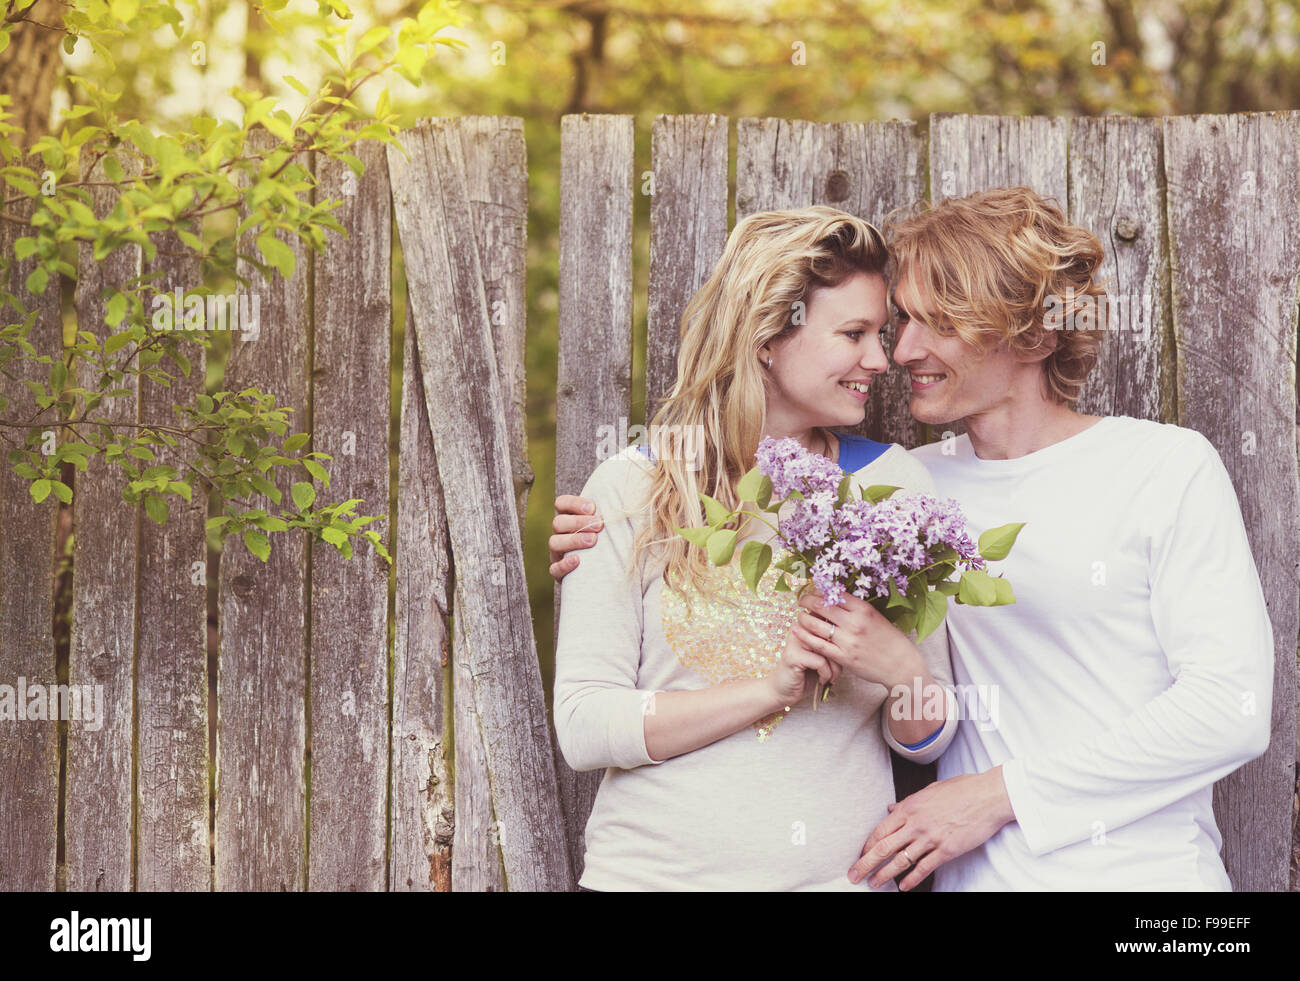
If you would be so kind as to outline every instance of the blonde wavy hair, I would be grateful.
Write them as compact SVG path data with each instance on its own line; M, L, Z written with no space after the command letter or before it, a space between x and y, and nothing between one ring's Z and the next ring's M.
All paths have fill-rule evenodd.
M910 274L933 304L934 319L982 351L1004 341L1016 353L1038 353L1050 346L1054 334L1056 349L1043 360L1047 396L1059 404L1074 401L1097 360L1104 331L1098 328L1079 329L1087 321L1077 315L1086 310L1106 309L1105 288L1096 278L1105 253L1100 242L1090 231L1068 222L1058 206L1025 186L985 191L931 205L920 202L889 217L886 227L890 253L900 278ZM1047 327L1045 313L1050 297L1057 298L1061 328ZM920 311L907 312L933 329L936 325ZM1073 289L1073 303L1064 302Z
M698 493L705 492L730 508L736 505L735 483L751 468L765 426L766 404L765 369L760 366L759 351L766 343L795 333L803 320L794 313L807 307L814 289L837 286L858 272L886 275L888 255L882 235L873 225L844 211L821 205L798 209L754 213L736 224L710 277L688 302L682 318L677 380L650 423L651 449L657 460L645 505L649 518L634 540L632 562L650 550L665 564L664 584L687 600L686 583L708 594L708 561L702 549L688 544L673 529L700 526L706 522ZM702 433L702 445L684 446L686 434Z

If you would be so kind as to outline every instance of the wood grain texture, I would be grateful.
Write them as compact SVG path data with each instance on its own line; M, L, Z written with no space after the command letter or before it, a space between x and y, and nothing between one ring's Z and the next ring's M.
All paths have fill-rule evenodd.
M527 459L523 357L525 333L524 270L526 249L527 175L522 119L478 116L458 118L455 123L465 169L465 177L497 364L497 373L504 395L513 489L522 541L527 495L535 476ZM473 697L472 663L464 634L461 604L454 600L455 639L452 648L453 730L455 734L455 826L452 850L452 891L496 892L505 888L501 849L504 826L495 819L486 751Z
M405 334L399 459L392 729L390 887L393 891L450 891L452 887L452 848L455 813L450 761L451 747L449 658L452 570L444 504L408 302Z
M1232 478L1273 625L1275 649L1271 741L1267 752L1219 782L1215 788L1215 817L1224 838L1223 854L1235 891L1286 891L1295 781L1297 632L1300 619L1300 508L1295 437L1296 403L1296 292L1300 266L1300 244L1293 233L1300 225L1300 113L1170 117L1163 121L1171 251L1171 295L1177 348L1178 423L1201 432L1213 443Z
M73 511L74 534L72 620L69 659L69 685L102 692L103 717L98 730L73 722L68 725L65 802L65 849L68 891L126 891L132 889L133 783L134 751L133 716L133 679L136 644L136 584L140 507L122 501L123 471L94 454L85 472L77 474ZM141 247L121 246L102 260L95 260L90 243L79 245L78 279L75 291L78 329L94 334L100 341L130 326L126 319L114 328L105 324L106 290L123 287L141 273ZM91 414L93 418L131 426L138 421L136 397L127 395L105 398ZM77 385L91 390L98 385L101 371L80 359L73 365ZM102 218L111 212L117 196L109 186L92 188L94 212ZM135 344L129 344L107 359L115 368L138 362ZM77 437L62 429L59 438L65 442ZM127 375L122 385L134 389L136 383ZM102 171L91 172L91 179L103 179ZM141 471L154 464L143 460Z
M874 224L883 233L887 215L918 200L924 192L923 141L912 122L826 123L769 118L738 121L736 207L737 222L754 212L824 205L836 207ZM863 423L848 430L883 442L896 442L910 449L924 441L923 430L908 413L909 385L907 373L891 363L891 368L873 382ZM889 331L883 338L887 355L892 354Z
M1112 117L1071 119L1069 145L1069 220L1094 232L1107 254L1100 273L1108 293L1108 325L1097 361L1076 402L1077 412L1098 415L1123 415L1160 422L1176 421L1174 350L1168 291L1168 245L1166 229L1162 131L1159 120Z
M227 539L221 557L218 591L220 634L218 679L217 794L215 844L215 888L219 891L294 891L306 889L306 760L307 554L302 532L274 534L269 560L263 564L236 538ZM306 428L309 406L308 366L309 276L308 249L295 235L276 232L297 257L294 272L288 280L273 272L270 282L242 258L237 271L260 296L260 334L234 337L223 388L234 392L253 385L295 410L286 436ZM295 475L281 470L274 482L288 508ZM255 494L256 506L273 509L273 502ZM305 153L294 161L307 171L312 164ZM263 146L269 137L258 128L254 138ZM257 249L250 236L241 249L251 253Z
M676 381L683 314L687 302L709 277L723 251L727 237L728 179L728 121L725 116L711 115L660 115L655 118L652 134L652 169L654 184L650 215L650 251L646 370L646 417L647 425Z
M550 735L530 616L518 599L527 593L510 467L509 434L459 135L452 122L432 119L399 137L410 158L390 147L389 162L429 416L443 486L452 489L445 500L456 573L458 609L462 610L474 695L490 776L495 815L502 829L502 860L510 890L565 890L573 886L565 847Z
M207 556L205 525L208 498L205 484L180 468L181 449L163 446L155 448L159 464L175 466L192 485L191 502L170 496L168 522L162 527L143 517L140 523L140 556L137 595L141 614L138 620L136 698L138 739L136 891L210 891L212 887L210 816L206 582ZM180 421L172 405L192 406L204 389L206 352L200 344L183 342L181 349L192 365L188 378L178 370L169 388L143 376L139 381L141 422L175 426ZM152 236L159 253L152 263L145 261L146 271L162 274L155 284L158 291L197 290L201 284L199 257L172 232Z
M520 526L524 527L528 495L535 478L527 453L525 350L527 304L525 299L528 197L528 177L523 122L519 117L471 116L456 118L465 168L465 181L471 209L501 386L505 403L512 482Z
M452 890L456 892L500 892L506 888L501 856L508 825L496 819L490 792L490 771L478 718L472 699L473 679L470 649L465 637L462 598L457 592L453 617L454 635L452 666L452 686L459 696L454 699L455 762L455 825L452 849Z
M53 494L37 505L30 495L31 481L15 475L9 462L0 460L0 682L17 688L20 677L30 684L50 685L56 683L53 626L56 522L60 506ZM0 891L54 891L56 879L59 760L57 723L15 719L0 721ZM34 322L26 336L39 355L62 355L61 276L52 276L43 295L34 297L23 285L36 264L35 258L16 260L13 244L25 229L9 221L0 221L0 260L10 265L6 288L26 310L34 311ZM8 363L0 374L0 393L9 401L0 411L0 417L8 421L31 419L36 408L24 379L47 381L50 366L25 361ZM0 444L6 452L24 446L25 430L0 426ZM34 213L31 198L6 205L5 210L24 221ZM27 157L16 162L40 173L44 165L38 157ZM8 307L0 317L0 326L16 319Z
M326 541L311 542L311 753L309 881L313 891L381 891L386 887L387 765L389 755L387 591L389 566L369 542L356 536L349 559ZM389 449L391 301L391 212L386 153L381 142L363 139L352 148L366 169L359 178L345 163L322 155L317 158L317 198L343 202L333 213L349 236L331 234L326 251L314 259L311 449L329 454L330 487L318 489L321 503L361 499L355 514L386 513L389 496ZM369 524L388 545L388 521Z
M602 426L618 431L630 412L632 317L633 120L631 116L581 114L562 118L559 331L556 446L556 495L579 493L598 464ZM566 763L552 732L553 754L559 778L569 855L576 878L581 876L585 848L583 835L602 775L598 772L575 773ZM562 586L557 583L554 622L558 628Z

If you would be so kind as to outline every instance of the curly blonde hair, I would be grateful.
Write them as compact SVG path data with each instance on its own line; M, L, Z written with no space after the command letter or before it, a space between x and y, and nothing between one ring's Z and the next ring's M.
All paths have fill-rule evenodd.
M1090 231L1068 222L1058 205L1024 186L989 190L929 205L921 201L890 216L885 229L898 278L911 274L933 304L934 317L981 351L1003 341L1016 353L1038 353L1051 347L1054 335L1056 348L1043 360L1047 396L1057 403L1073 402L1097 360L1104 331L1088 321L1087 314L1107 304L1104 286L1096 279L1105 254L1099 240ZM1054 303L1061 328L1049 327L1044 311ZM921 311L908 311L914 318L934 327Z

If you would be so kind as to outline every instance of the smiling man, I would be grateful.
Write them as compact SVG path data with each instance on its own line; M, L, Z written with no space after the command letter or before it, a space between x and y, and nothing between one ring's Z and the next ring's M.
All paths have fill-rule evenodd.
M999 711L991 723L966 718L939 764L939 781L898 803L872 833L848 876L878 882L905 873L899 887L911 889L933 871L936 890L1229 890L1212 809L1212 784L1268 748L1273 668L1272 629L1231 481L1214 448L1196 431L1132 418L1085 416L1069 408L1096 360L1101 331L1076 329L1075 315L1104 294L1096 278L1104 254L1097 239L1027 188L993 190L914 211L890 227L898 330L893 357L911 375L910 411L917 420L938 426L960 419L966 431L912 451L932 473L938 492L959 500L975 533L1012 521L1025 523L1011 556L994 567L1017 585L1017 604L989 609L952 604L947 618L956 685L998 693ZM582 546L583 501L558 499L551 572L564 575Z

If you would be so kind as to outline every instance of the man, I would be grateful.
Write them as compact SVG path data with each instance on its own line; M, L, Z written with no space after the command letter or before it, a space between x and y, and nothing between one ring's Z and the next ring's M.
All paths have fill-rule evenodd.
M1124 417L1085 417L1069 408L1095 361L1102 327L1085 319L1104 292L1095 279L1103 256L1098 240L1026 187L987 191L910 213L889 230L897 274L893 297L898 319L894 360L911 374L910 412L930 425L960 419L967 432L912 451L930 470L939 492L959 500L975 533L1011 522L1025 523L1010 557L993 566L1014 584L1018 602L1002 607L951 606L948 616L955 683L998 711L962 720L956 738L939 761L939 780L896 805L870 836L848 876L877 883L905 872L904 891L935 872L935 890L1229 890L1212 809L1212 784L1268 748L1274 652L1271 625L1230 478L1212 445L1195 431ZM552 574L558 578L571 569L593 519L575 497L557 499Z

